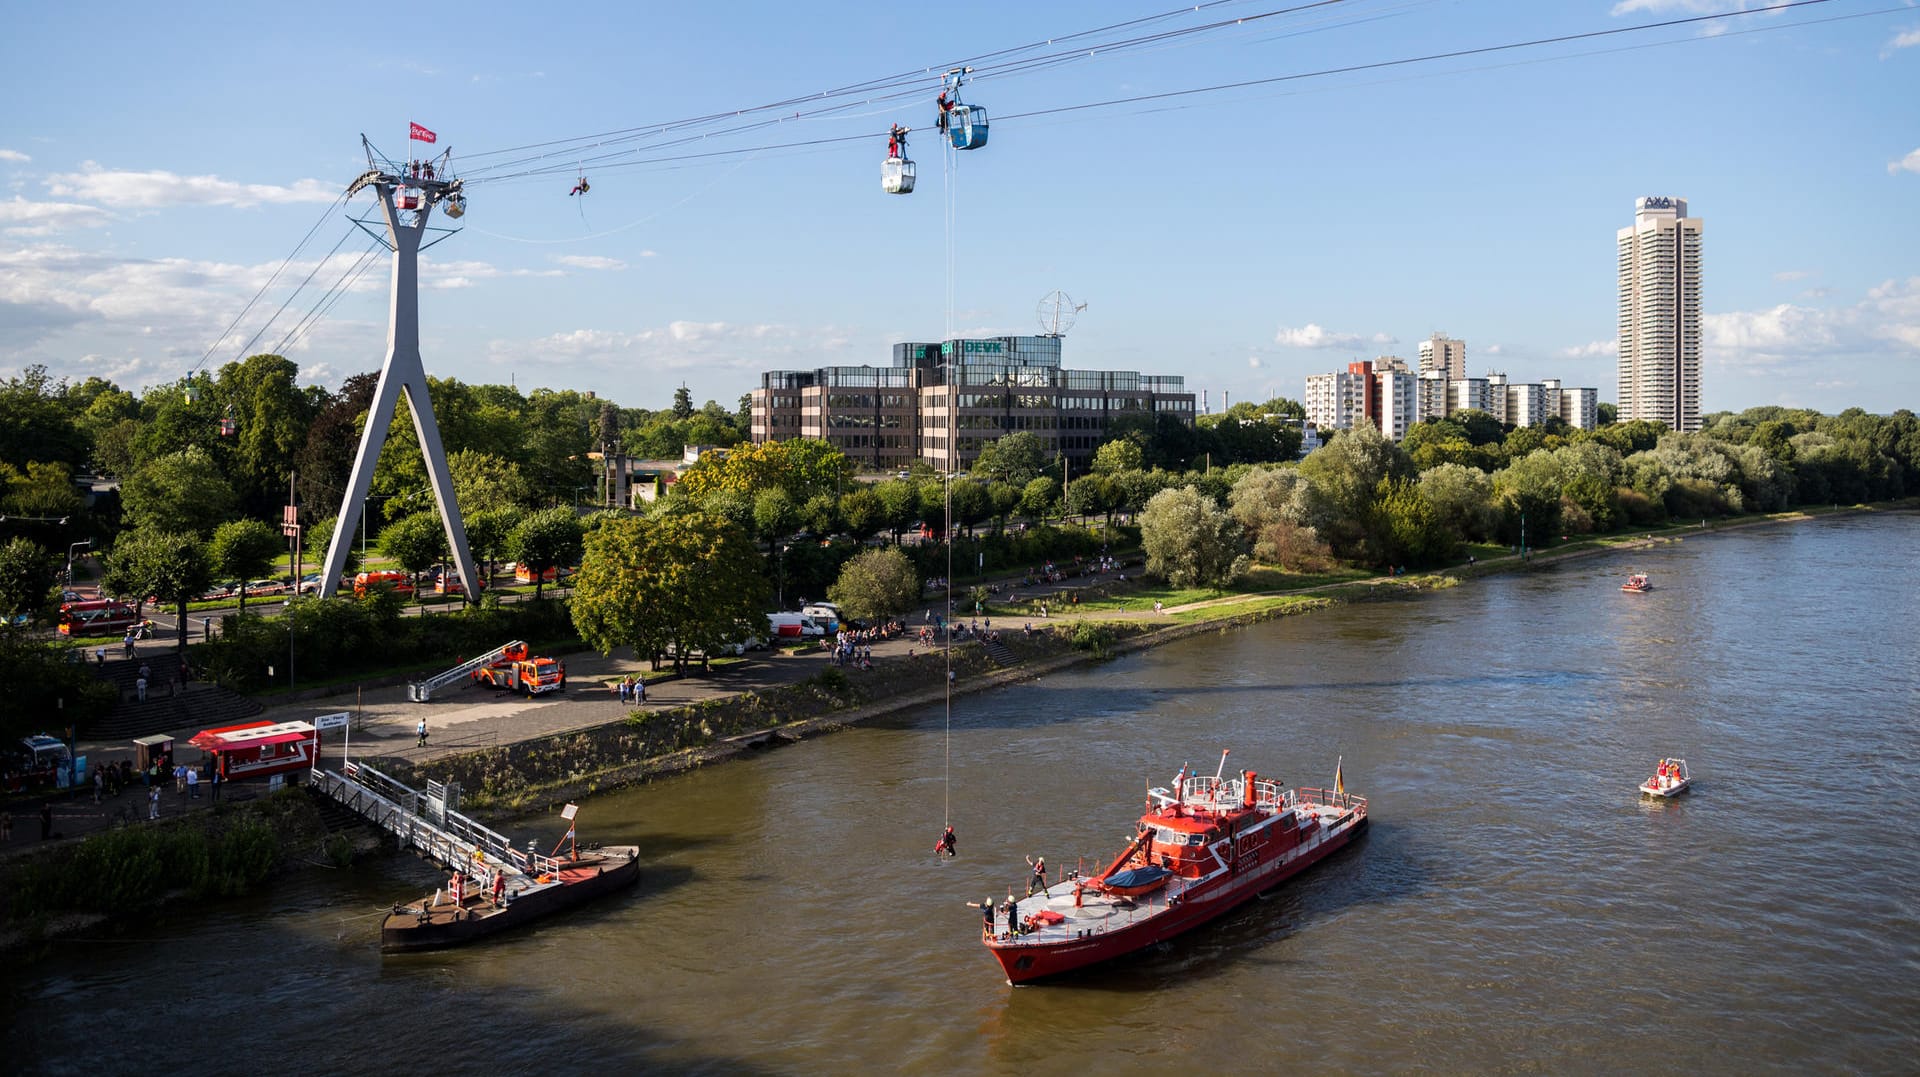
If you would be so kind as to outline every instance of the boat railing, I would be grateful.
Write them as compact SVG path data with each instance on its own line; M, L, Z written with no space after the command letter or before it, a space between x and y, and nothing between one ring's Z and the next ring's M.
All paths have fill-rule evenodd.
M1294 791L1296 801L1313 807L1326 806L1332 807L1345 811L1351 810L1360 815L1366 815L1367 798L1340 791L1302 787Z

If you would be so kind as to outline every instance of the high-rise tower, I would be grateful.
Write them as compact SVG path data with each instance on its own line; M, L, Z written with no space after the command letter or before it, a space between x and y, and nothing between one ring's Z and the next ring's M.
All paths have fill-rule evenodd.
M1459 380L1467 377L1465 347L1465 341L1449 338L1437 332L1428 339L1418 343L1419 367L1420 372L1438 371L1448 380Z
M1688 216L1685 199L1651 196L1636 199L1634 225L1617 231L1619 296L1618 418L1623 421L1639 419L1659 421L1676 431L1698 431L1701 426L1701 268L1702 220Z

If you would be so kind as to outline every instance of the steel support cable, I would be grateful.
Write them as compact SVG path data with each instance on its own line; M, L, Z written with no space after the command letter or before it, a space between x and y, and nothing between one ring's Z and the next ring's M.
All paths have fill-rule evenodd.
M904 82L922 80L935 72L935 67L923 67L810 94L788 98L748 108L585 135L545 141L463 155L467 160L602 139L655 130L662 127L705 122L777 108L785 108L852 93L896 86ZM1213 0L1198 4L989 52L939 65L938 71L979 63L1020 52L1098 35L1247 0Z
M353 286L371 261L374 251L385 246L377 239L370 242L368 248L336 278L335 282L295 324L274 348L274 353L284 355L288 347L325 315L323 308L330 309L332 303Z
M852 92L891 91L879 100L921 96L925 91L924 81L935 71L930 68L902 75L873 80L845 88L743 109L522 146L519 150L563 147L530 159L487 165L465 171L469 182L484 182L491 170L540 159L577 154L583 142L590 147L651 137L694 126L794 105L827 100ZM1353 1L1349 0L1313 0L1293 6L1109 43L1092 50L1080 48L1005 63L980 72L978 77L1007 77L1029 67L1038 69L1087 58L1096 54L1130 50L1175 39ZM836 112L876 100L870 99L757 122L761 126ZM1085 36L1080 33L983 55L989 57L1030 50ZM980 58L959 61L939 70L979 63ZM505 150L466 155L467 159L518 150ZM1203 5L1180 12L1195 11L1215 5Z
M343 191L324 210L293 250L223 331L215 339L201 358L186 372L189 379L201 369L219 346L237 327L240 322L298 255L336 208L347 199Z
M1757 13L1759 9L1725 12L1492 45L1203 86L1001 115L994 120L998 123L1191 96L1474 56L1721 20ZM601 165L604 170L690 161L749 153L808 148L873 139L876 135L869 133L644 158ZM1761 26L1738 32L1744 34L1783 30L1848 19L1911 11L1906 7L1890 7L1841 16ZM1764 11L1773 12L1832 2L1828 0L1796 0ZM555 174L565 169L535 169L491 180ZM1693 40L1708 41L1733 35L1723 34Z
M238 358L244 358L259 339L278 319L325 264L355 232L350 227L342 235L331 250L317 262L304 279L294 289L273 315L266 320L240 350Z

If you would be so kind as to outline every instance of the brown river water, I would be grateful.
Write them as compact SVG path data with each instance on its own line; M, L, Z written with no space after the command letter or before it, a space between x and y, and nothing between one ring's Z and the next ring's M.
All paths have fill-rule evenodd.
M953 1073L1171 1073L1307 1067L1314 1073L1916 1073L1920 1042L1920 515L1900 514L1762 527L1476 581L1415 600L1354 606L1206 637L954 702L949 786L944 711L938 707L584 802L585 837L642 844L647 874L635 893L473 950L382 959L376 912L444 878L406 856L300 873L253 897L170 914L120 937L67 940L0 973L11 1072L400 1073L471 1067L474 1072ZM979 943L973 901L1023 883L1026 853L1062 866L1113 855L1130 834L1147 781L1163 785L1185 761L1210 773L1224 747L1232 762L1295 785L1327 786L1341 758L1349 791L1370 797L1372 831L1357 844L1262 900L1172 944L1058 983L1009 988ZM1697 789L1672 803L1643 803L1634 789L1667 754L1688 759ZM932 858L948 789L961 857ZM551 840L564 827L546 816L503 828ZM1619 592L1629 570L1652 574L1652 594Z

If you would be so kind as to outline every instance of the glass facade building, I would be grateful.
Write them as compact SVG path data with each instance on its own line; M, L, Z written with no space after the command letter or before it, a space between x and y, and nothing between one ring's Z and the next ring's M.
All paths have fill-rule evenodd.
M752 437L755 444L799 436L825 439L860 464L882 470L902 468L920 459L941 470L965 470L989 441L1020 431L1037 436L1045 452L1060 453L1084 468L1115 419L1167 414L1191 426L1195 415L1195 399L1180 376L1153 376L1131 371L1070 370L1062 367L1062 337L1030 336L895 344L888 367L830 367L809 371L774 371L763 374L760 387L751 393Z

